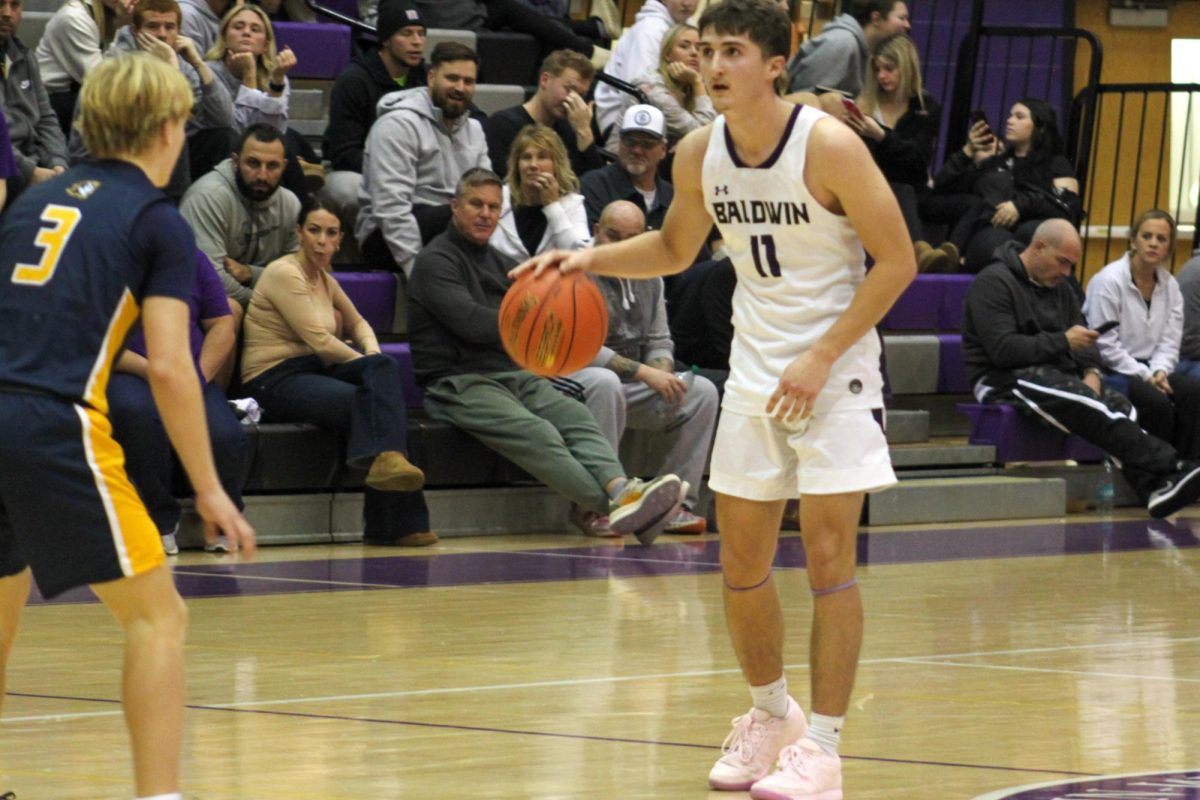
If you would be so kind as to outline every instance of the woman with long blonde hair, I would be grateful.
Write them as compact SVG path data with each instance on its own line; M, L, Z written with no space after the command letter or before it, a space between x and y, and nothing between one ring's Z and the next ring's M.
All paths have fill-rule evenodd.
M296 58L288 46L277 52L273 26L265 11L257 5L247 4L233 7L224 15L217 40L206 56L210 69L225 85L234 101L235 129L239 134L253 124L264 123L283 131L287 128L290 88L286 74L296 65Z
M489 243L498 250L520 261L551 249L581 249L591 244L583 195L578 192L579 182L571 168L568 154L560 138L552 128L538 123L524 127L518 134L510 151L500 219Z
M663 113L667 128L668 146L672 147L688 133L711 122L717 116L699 71L698 30L688 22L672 26L663 37L658 66L641 76L636 82L646 95L649 104L659 108ZM609 152L616 154L620 136L619 126L615 126L605 145ZM622 111L639 101L628 95Z

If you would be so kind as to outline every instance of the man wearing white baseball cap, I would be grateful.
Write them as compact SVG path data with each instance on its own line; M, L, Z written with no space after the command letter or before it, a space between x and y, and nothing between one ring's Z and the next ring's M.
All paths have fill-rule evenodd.
M589 225L594 227L607 204L619 200L628 200L638 206L646 216L647 229L654 230L660 228L673 195L672 184L658 176L659 163L667 156L667 142L665 120L662 112L655 106L640 104L629 107L622 116L617 162L585 174L581 179L581 192L584 196Z

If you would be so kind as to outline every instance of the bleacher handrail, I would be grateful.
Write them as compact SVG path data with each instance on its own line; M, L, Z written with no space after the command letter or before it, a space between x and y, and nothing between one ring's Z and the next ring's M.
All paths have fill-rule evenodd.
M376 28L364 22L322 5L312 0L304 0L306 6L317 15L327 17L360 33L372 36L377 36Z
M628 82L610 75L602 71L598 71L595 76L597 82L603 83L617 90L634 96L640 104L651 104L646 94L637 86Z

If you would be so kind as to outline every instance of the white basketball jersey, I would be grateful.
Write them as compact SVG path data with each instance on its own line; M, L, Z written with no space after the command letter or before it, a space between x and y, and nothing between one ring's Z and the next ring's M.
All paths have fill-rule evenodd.
M734 336L723 408L745 415L764 416L766 405L787 366L821 337L846 310L865 275L865 255L860 240L847 219L825 209L812 196L803 180L807 145L812 126L827 114L798 105L775 152L759 167L746 167L739 159L722 115L714 122L702 168L702 186L706 208L716 222L737 273L738 284L733 297ZM843 354L835 364L814 408L814 412L882 407L879 337L873 329Z

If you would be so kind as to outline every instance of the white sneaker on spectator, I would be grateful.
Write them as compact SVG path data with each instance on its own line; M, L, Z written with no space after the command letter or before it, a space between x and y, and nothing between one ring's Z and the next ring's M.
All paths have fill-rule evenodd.
M205 552L212 553L228 553L230 550L227 537L223 534L218 534L214 543L206 543L204 547Z
M755 800L843 800L841 763L838 755L825 752L815 743L807 739L802 740L783 749L780 754L777 771L755 783L751 789L751 797Z
M176 536L178 529L177 525L171 532L160 536L164 552L168 556L178 555L180 551L177 543Z
M629 478L618 497L613 502L609 519L612 529L622 535L632 532L644 546L651 544L677 509L687 490L687 485L674 474L667 474L647 483L638 478Z
M789 696L787 714L783 717L775 717L765 710L755 708L732 720L733 728L722 745L723 754L710 771L709 787L723 791L745 791L770 774L781 751L804 735L807 728L805 716L796 701Z

